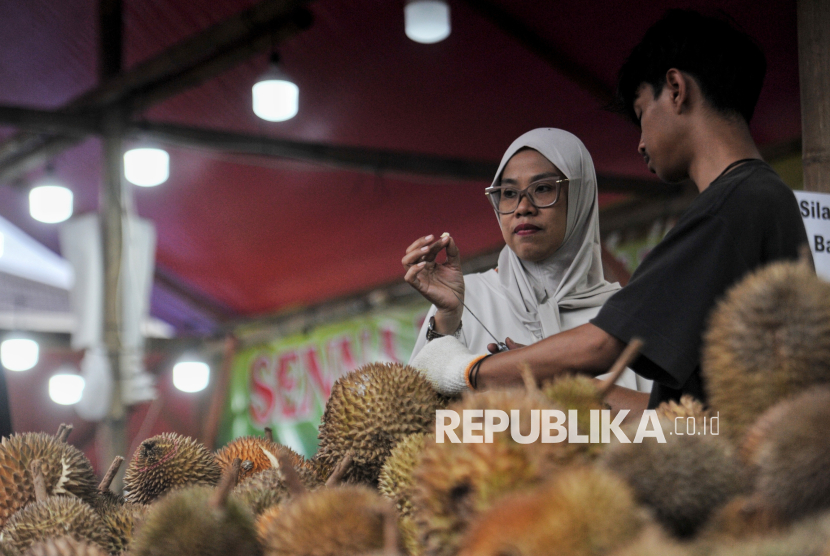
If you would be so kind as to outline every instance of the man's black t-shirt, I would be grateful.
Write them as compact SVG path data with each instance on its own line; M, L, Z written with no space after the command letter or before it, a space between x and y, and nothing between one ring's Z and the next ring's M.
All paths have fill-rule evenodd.
M643 338L645 346L631 367L638 374L655 381L649 404L652 408L663 401L689 394L705 402L706 396L700 372L700 354L702 339L710 312L728 289L750 271L775 260L797 258L799 247L808 241L795 196L767 164L758 160L745 163L715 180L697 198L661 242L651 251L634 273L628 285L610 298L591 322L606 332L626 343L635 337Z

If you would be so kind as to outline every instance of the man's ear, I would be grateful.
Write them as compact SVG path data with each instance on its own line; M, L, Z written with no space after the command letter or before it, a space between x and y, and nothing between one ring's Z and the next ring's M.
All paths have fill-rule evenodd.
M688 108L689 100L690 86L689 77L676 68L670 68L666 74L666 87L669 93L671 102L674 109L675 113L679 114Z

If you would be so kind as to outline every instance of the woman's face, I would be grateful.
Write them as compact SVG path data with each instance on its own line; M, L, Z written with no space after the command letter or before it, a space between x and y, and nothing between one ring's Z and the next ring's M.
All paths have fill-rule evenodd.
M563 243L566 231L568 198L568 186L566 182L562 184L558 200L553 206L539 209L532 205L526 195L523 195L516 210L510 214L500 214L499 218L503 236L506 243L522 261L540 262L554 254ZM553 183L566 177L557 167L537 151L529 148L518 152L510 158L503 171L500 185L513 187L522 190L537 182Z

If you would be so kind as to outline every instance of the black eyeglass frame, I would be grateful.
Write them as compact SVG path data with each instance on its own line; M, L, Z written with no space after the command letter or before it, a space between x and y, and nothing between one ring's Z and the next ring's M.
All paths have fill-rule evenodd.
M511 214L517 210L521 200L522 196L526 196L532 205L538 209L544 208L548 208L555 205L559 200L562 185L571 181L568 177L552 182L556 189L556 195L554 201L545 205L541 205L537 204L529 189L542 185L551 185L551 182L546 181L541 181L533 183L524 189L518 191L515 187L509 186L498 186L490 187L485 189L485 195L487 195L490 202L496 212L504 215ZM511 189L516 190L518 194L515 208L509 211L500 211L498 208L498 199L495 195L506 189Z

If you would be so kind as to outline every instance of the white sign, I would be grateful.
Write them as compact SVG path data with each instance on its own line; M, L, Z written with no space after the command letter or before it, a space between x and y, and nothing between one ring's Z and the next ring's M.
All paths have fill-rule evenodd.
M830 281L830 194L800 191L794 191L806 230L817 273L823 280Z

